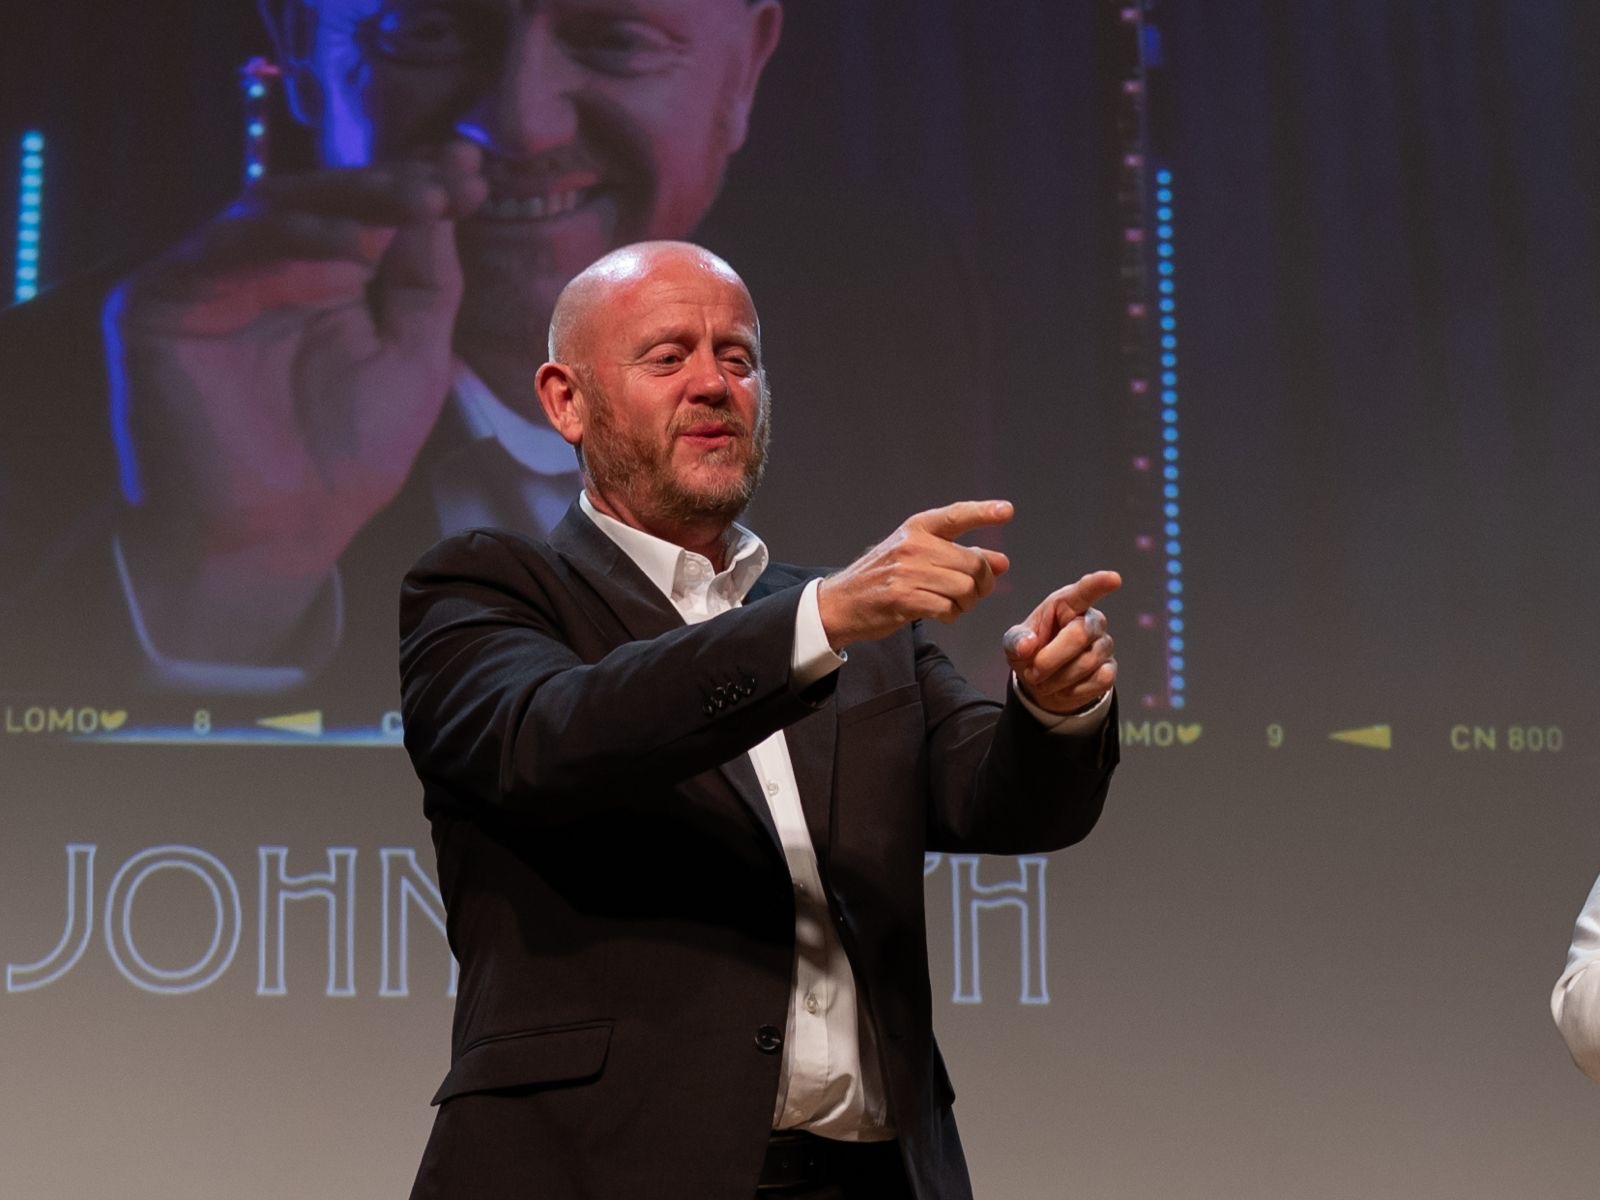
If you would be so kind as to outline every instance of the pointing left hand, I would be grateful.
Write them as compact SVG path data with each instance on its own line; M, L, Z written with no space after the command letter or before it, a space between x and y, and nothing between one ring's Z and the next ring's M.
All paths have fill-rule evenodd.
M1008 630L1003 639L1006 656L1025 697L1048 712L1067 714L1094 704L1114 686L1117 670L1112 639L1107 632L1106 618L1093 604L1121 586L1121 576L1114 571L1098 571L1052 593L1021 623Z

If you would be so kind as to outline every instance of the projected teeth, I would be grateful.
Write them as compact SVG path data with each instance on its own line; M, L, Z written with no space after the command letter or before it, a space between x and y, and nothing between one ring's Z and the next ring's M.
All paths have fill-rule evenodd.
M487 219L505 221L540 221L560 216L575 210L588 196L588 189L574 189L534 196L490 198L479 214Z

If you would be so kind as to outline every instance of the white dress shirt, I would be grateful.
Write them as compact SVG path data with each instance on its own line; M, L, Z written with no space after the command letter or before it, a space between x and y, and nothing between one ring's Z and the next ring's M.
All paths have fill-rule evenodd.
M831 920L784 733L780 729L748 752L767 799L794 885L796 915L794 969L773 1127L804 1129L823 1136L850 1141L885 1140L895 1135L887 1120L885 1094L870 1026L860 1005L853 971ZM584 511L652 581L688 624L698 623L740 605L770 559L762 541L743 526L731 526L724 552L727 567L717 573L708 559L597 512L585 493L579 500ZM818 580L807 584L798 608L791 670L802 687L821 678L845 661L828 646L817 600Z
M844 1141L874 1141L892 1139L879 1060L869 1020L861 1008L853 972L829 912L786 741L780 729L748 752L764 791L793 881L796 902L795 963L773 1128L796 1128ZM736 524L730 527L724 549L725 567L719 574L707 558L597 512L586 493L580 493L580 507L634 562L690 625L739 606L769 562L766 546L754 533ZM791 672L802 687L823 677L846 661L829 647L817 597L819 579L806 584L797 613ZM1021 704L1055 734L1070 735L1097 730L1110 708L1110 692L1085 712L1065 716L1041 709L1017 691Z
M1600 1081L1600 879L1597 880L1577 921L1565 971L1553 989L1551 1004L1555 1020L1577 1065L1590 1077Z

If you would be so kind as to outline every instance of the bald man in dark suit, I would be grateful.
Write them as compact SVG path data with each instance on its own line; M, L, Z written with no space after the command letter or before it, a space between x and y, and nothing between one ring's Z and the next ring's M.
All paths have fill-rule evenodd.
M748 1200L752 1196L959 1200L972 1194L951 1110L953 1093L932 1034L921 872L926 851L1042 852L1080 840L1098 819L1117 754L1112 644L1095 603L1121 581L1097 571L1052 594L1004 639L1014 681L1003 705L973 690L925 635L923 620L953 620L992 590L1006 556L955 539L1011 517L1009 503L965 501L916 515L847 568L827 576L770 562L760 539L735 523L758 483L766 453L769 403L754 305L737 275L717 257L684 243L647 243L613 252L574 280L558 303L537 390L552 427L579 450L585 492L545 542L485 529L442 541L405 580L401 658L406 745L423 784L460 978L451 1067L412 1196Z

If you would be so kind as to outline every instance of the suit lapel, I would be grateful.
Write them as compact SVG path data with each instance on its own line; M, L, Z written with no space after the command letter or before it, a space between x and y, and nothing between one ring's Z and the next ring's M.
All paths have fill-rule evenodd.
M786 728L784 732L793 771L807 825L820 863L825 870L830 842L837 725L837 707L834 692L819 709ZM792 581L777 579L769 568L750 591L748 599L753 601L784 587L792 585Z
M575 501L550 535L549 543L621 626L624 635L616 637L616 645L628 640L649 640L685 626L682 617L663 594L626 553L590 520ZM748 754L740 754L720 766L719 772L767 833L775 848L782 848L773 818Z
M834 785L835 748L837 727L835 702L831 696L821 708L786 728L784 732L805 818L819 861L826 868L831 832L831 814Z
M632 560L584 514L576 501L549 536L549 543L617 620L629 640L649 640L684 626L683 620L671 603Z

